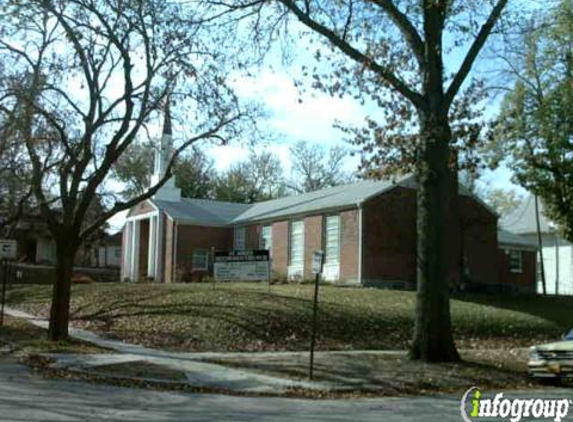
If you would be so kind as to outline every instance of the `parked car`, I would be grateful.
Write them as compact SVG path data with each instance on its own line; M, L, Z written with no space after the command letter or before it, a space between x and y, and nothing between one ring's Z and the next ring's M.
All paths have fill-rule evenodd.
M547 379L556 379L573 378L573 328L569 333L565 334L561 341L547 344L532 346L530 350L528 366L530 375L536 378Z

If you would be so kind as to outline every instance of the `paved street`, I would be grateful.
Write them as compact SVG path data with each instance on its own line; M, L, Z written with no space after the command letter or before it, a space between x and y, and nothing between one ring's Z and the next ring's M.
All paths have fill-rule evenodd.
M2 356L0 360L0 421L37 421L50 422L73 421L120 421L124 422L167 421L289 421L383 421L388 422L409 421L444 422L461 420L459 412L459 398L392 398L388 399L321 401L247 397L169 393L137 389L110 387L99 385L57 380L45 380L29 373L25 367L15 363L12 357ZM572 397L572 392L565 390L554 390L544 396Z

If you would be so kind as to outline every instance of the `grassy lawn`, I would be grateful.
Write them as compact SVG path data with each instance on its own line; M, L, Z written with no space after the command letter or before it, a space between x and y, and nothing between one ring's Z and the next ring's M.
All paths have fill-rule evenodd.
M220 284L214 289L208 284L164 285L118 284L74 285L72 311L73 323L111 337L148 346L178 351L244 351L307 350L310 327L312 311L312 285L273 286L269 295L266 285L248 284ZM573 298L559 298L496 296L472 296L459 297L452 301L452 313L456 340L461 348L485 349L521 347L558 338L565 330L573 326ZM402 349L407 347L412 333L415 296L414 292L326 287L321 287L318 348L323 350ZM39 315L48 316L50 289L45 286L17 287L9 292L9 305Z
M76 353L80 354L99 353L106 353L108 350L76 340L72 340L61 342L52 342L47 340L47 331L34 325L29 322L19 318L12 318L6 315L4 318L4 324L0 329L0 344L6 343L13 347L16 352L20 352L29 355L40 353Z
M315 357L314 376L316 380L330 382L343 386L347 389L362 392L374 392L378 395L399 395L464 391L471 385L478 385L483 388L492 389L518 389L529 388L536 385L527 375L526 368L527 350L501 351L477 351L467 350L462 353L463 362L452 364L426 364L409 360L406 356L359 353L350 355L346 354L319 354ZM284 355L279 356L268 354L261 355L249 354L213 358L208 361L236 368L246 369L267 375L287 377L299 380L307 380L309 359L308 354Z

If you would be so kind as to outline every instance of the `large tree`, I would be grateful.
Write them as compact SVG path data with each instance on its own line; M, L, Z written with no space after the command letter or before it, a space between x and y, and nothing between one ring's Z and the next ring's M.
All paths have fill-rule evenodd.
M226 86L227 64L220 45L231 40L215 28L199 2L195 2L183 11L178 3L166 0L128 1L117 0L0 0L2 19L0 38L0 55L6 73L0 86L0 111L16 137L24 146L29 164L32 191L56 245L56 279L54 283L48 337L54 340L66 339L68 331L72 267L79 246L114 214L152 196L171 177L174 160L188 146L200 140L212 138L223 140L235 135L243 114L233 94ZM185 123L179 132L186 135L175 140L175 148L163 179L142 194L126 200L109 195L107 180L115 163L135 141L140 141L157 122L164 105L169 100L176 117L184 117ZM92 222L85 219L96 197L108 203Z
M505 74L515 81L513 88L504 98L492 147L495 162L505 161L515 173L515 181L542 199L549 217L559 225L565 237L573 241L573 157L573 0L563 0L555 7L531 21L527 21L518 36L510 38L507 50L502 54L505 64Z
M293 17L307 29L302 32L308 41L317 37L327 45L326 49L316 49L316 60L332 59L330 65L316 65L314 75L315 86L335 95L351 94L358 98L371 100L388 113L413 113L416 117L415 125L408 129L419 134L421 145L416 150L416 172L419 185L417 221L418 241L418 293L414 335L411 351L412 358L428 361L451 361L459 359L453 340L450 315L449 297L447 228L451 201L456 193L455 165L452 165L450 111L479 54L507 6L508 0L343 0L335 1L313 0L246 0L229 2L233 10L256 12L258 19L263 14L273 14L274 19L260 19L255 35L285 27L274 23L282 18ZM446 68L447 57L455 57L450 68ZM260 27L265 22L270 22L271 28Z
M268 151L263 151L259 152L251 151L248 158L240 162L234 164L228 169L219 173L216 178L214 188L214 199L224 201L244 203L250 203L277 198L285 195L285 186L283 180L283 170L280 161L276 155Z
M488 204L496 210L500 216L507 216L518 208L523 203L523 198L517 191L513 189L492 188L490 189L485 189L480 192L480 195L484 200Z
M212 197L216 175L213 160L208 157L202 149L193 145L189 150L180 155L174 164L173 169L177 187L181 189L182 197L207 199ZM156 146L151 143L141 144L137 143L130 146L129 150L117 161L114 167L114 177L125 186L122 193L126 199L143 194L150 186L154 158Z
M344 166L345 159L351 154L344 148L339 146L334 146L328 149L320 144L313 144L303 141L299 141L290 148L291 170L291 180L288 184L290 189L299 194L309 192L350 182L353 177L345 171Z

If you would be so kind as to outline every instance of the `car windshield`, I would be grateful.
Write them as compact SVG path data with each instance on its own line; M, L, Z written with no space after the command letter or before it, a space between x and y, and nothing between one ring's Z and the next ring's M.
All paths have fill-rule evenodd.
M571 330L565 335L565 339L568 340L573 340L573 329Z

